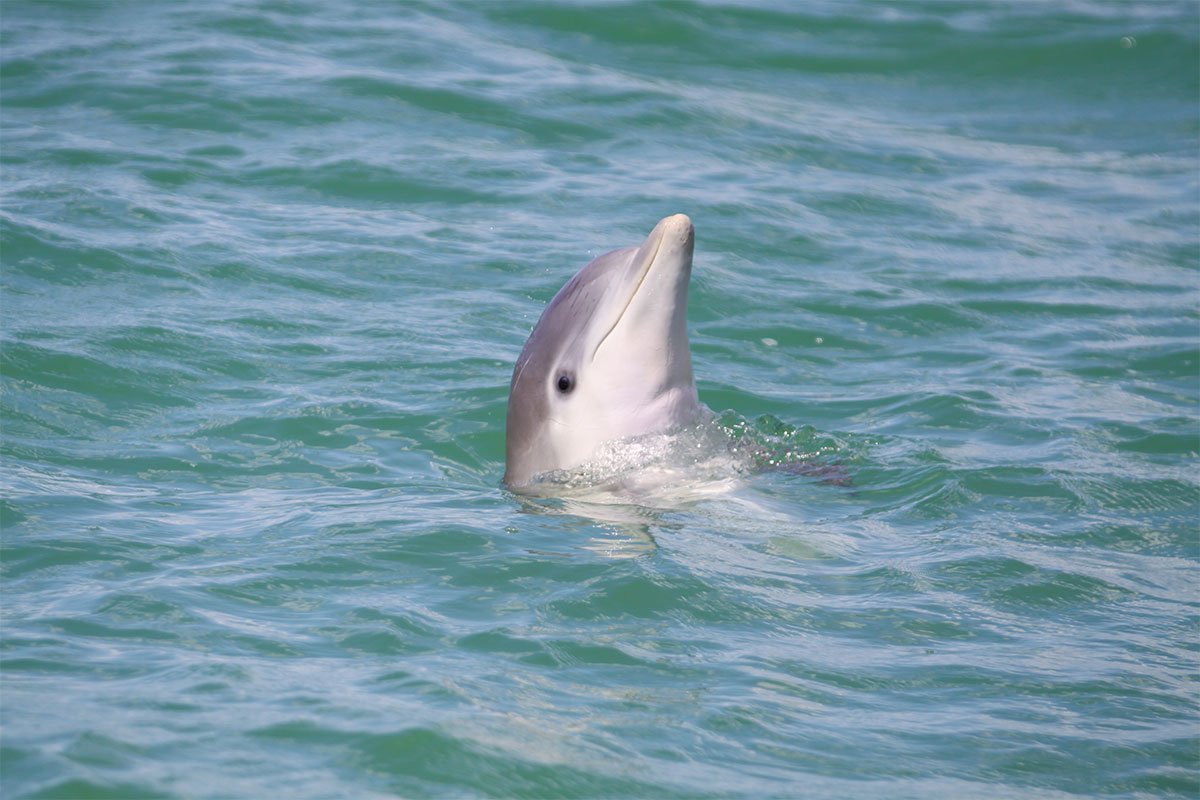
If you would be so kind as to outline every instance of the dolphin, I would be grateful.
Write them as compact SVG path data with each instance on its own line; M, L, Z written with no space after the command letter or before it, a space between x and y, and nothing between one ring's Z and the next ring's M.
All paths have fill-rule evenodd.
M528 339L513 369L507 414L505 482L511 489L529 485L544 473L575 468L588 461L605 443L694 423L702 414L694 379L686 324L688 293L694 250L694 228L689 216L678 214L660 220L641 245L612 251L588 263L550 301Z

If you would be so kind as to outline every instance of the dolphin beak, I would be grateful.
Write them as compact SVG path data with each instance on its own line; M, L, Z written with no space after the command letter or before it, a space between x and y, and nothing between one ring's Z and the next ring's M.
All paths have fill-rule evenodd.
M631 261L631 271L626 280L629 290L603 337L599 339L591 354L593 361L607 339L620 324L647 283L651 285L650 293L659 295L665 287L670 287L668 294L674 301L671 305L679 307L686 314L687 283L690 277L694 245L694 225L686 214L677 214L661 220L647 237Z
M661 237L679 240L694 241L694 227L688 215L684 214L676 214L660 221L656 227L655 231L660 233Z
M690 218L684 214L677 214L661 220L647 238L644 249L653 248L653 255L644 267L639 283L639 289L647 276L658 266L659 270L675 268L682 278L685 286L690 275L694 246L694 227Z

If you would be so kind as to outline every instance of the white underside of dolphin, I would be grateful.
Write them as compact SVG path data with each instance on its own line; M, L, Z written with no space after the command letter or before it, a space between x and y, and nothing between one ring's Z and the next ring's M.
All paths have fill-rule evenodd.
M661 220L641 245L610 252L592 261L561 289L546 308L530 336L513 370L507 417L505 483L514 488L526 487L548 473L576 468L613 442L694 423L702 413L694 381L686 324L688 293L694 245L694 228L688 216L679 214Z

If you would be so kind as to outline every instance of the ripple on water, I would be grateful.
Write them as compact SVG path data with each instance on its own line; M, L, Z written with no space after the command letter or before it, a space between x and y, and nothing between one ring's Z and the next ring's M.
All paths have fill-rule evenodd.
M522 3L332 7L214 1L203 4L5 4L0 370L4 732L0 768L5 797L210 796L1101 797L1197 795L1195 635L1198 489L1195 139L1200 55L1194 6L909 5L561 6ZM710 426L627 444L539 497L503 489L504 417L511 366L543 306L577 267L678 211L698 224L688 320L701 399L720 414Z

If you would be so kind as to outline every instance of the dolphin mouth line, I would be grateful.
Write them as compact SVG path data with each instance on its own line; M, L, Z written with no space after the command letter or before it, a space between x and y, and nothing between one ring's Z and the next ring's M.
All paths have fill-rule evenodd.
M649 257L638 278L637 283L633 290L628 296L620 311L609 328L593 350L590 360L594 361L596 355L607 339L620 323L633 300L637 295L646 278L656 262L659 253L665 236L665 232L658 237L653 254Z

